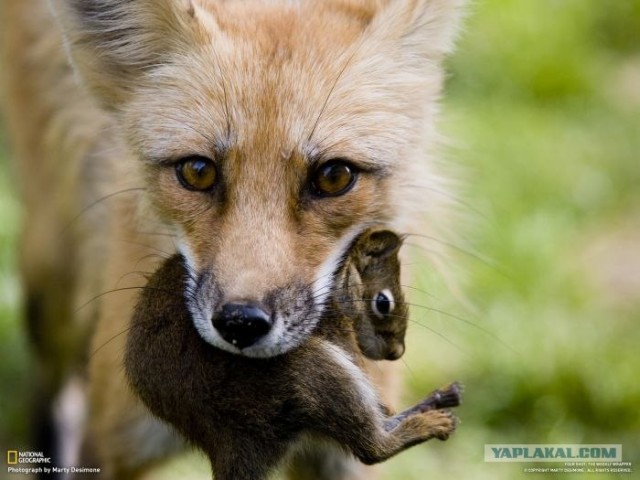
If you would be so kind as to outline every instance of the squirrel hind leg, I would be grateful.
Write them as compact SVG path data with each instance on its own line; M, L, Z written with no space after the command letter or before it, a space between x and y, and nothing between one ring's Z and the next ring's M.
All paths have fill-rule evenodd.
M429 410L429 411L416 415L406 419L391 433L397 437L401 438L406 448L419 443L435 438L443 441L448 439L454 432L458 424L457 418L448 410Z
M385 431L393 431L402 421L413 416L430 411L456 407L461 404L463 387L459 382L454 382L446 386L433 391L418 404L401 412L385 421Z
M456 429L458 422L456 417L449 410L429 410L425 412L418 413L400 420L393 430L386 432L376 440L370 441L367 449L363 451L354 451L357 457L366 465L370 465L382 462L413 446L435 438L443 441L448 439Z

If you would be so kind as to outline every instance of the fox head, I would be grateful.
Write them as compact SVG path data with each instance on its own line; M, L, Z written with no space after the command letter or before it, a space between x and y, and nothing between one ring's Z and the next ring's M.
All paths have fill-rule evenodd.
M61 22L72 63L97 102L113 116L131 153L142 163L149 202L177 235L179 250L187 260L190 276L186 295L194 323L202 338L220 348L247 356L266 357L280 354L300 344L317 323L333 283L333 275L346 249L360 232L375 223L405 230L414 204L428 210L438 202L429 200L429 187L435 180L424 146L435 138L433 123L442 81L441 62L452 46L461 0L50 0Z

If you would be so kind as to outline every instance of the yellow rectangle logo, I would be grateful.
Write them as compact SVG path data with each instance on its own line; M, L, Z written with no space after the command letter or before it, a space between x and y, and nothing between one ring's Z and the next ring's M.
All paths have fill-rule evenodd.
M12 465L16 465L18 462L18 454L17 450L11 450L7 451L7 464Z

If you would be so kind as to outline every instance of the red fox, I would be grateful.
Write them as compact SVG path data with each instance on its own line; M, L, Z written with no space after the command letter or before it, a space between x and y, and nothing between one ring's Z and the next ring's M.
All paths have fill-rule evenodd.
M435 123L443 77L442 61L452 48L464 0L3 0L1 12L3 107L24 205L25 218L20 261L25 294L27 328L38 360L38 402L34 419L36 449L48 451L61 465L99 465L104 479L137 478L155 461L183 448L171 429L153 417L126 384L122 364L130 319L146 274L157 269L158 259L179 252L194 275L184 293L195 329L203 340L220 349L250 358L270 358L290 351L305 342L321 317L337 266L354 238L374 223L402 232L438 231L448 190L435 162L437 138ZM345 455L338 460L355 479L359 469ZM393 372L380 380L382 384L395 381ZM373 475L360 469L361 479Z

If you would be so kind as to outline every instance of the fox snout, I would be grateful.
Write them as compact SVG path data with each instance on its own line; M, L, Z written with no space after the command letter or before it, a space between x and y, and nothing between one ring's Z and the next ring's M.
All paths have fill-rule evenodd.
M241 245L244 253L231 254L227 247L210 263L198 266L195 261L186 259L189 271L185 291L185 295L194 326L203 340L218 348L243 356L264 358L281 354L296 347L305 340L315 327L325 308L326 298L334 283L333 277L342 255L349 245L351 235L347 234L344 241L337 241L316 267L294 269L287 258L277 257L278 261L266 259L273 258L276 253L252 250L246 243L236 241L234 247ZM284 244L283 240L276 242L270 239L268 244Z
M213 326L219 333L224 340L237 347L242 349L252 346L271 331L273 325L272 316L260 306L249 303L245 304L229 303L224 305L218 313L214 315L212 322Z
M318 292L314 295L314 284L294 280L287 286L273 288L262 294L256 295L251 299L239 299L226 295L214 275L206 273L189 277L186 291L187 301L194 325L202 338L214 346L233 353L251 357L269 357L281 354L297 346L311 333L322 313L324 306Z

